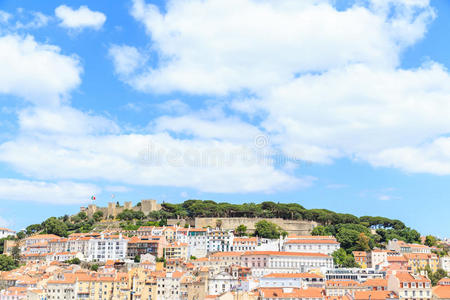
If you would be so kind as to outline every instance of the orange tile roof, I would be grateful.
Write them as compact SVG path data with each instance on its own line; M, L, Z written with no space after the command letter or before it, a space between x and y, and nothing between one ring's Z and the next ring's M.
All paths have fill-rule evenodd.
M395 292L383 290L380 290L376 291L355 291L354 295L354 299L357 300L378 300L393 299L397 299L399 298L397 294Z
M362 284L366 286L371 286L373 287L378 286L382 286L387 287L388 284L387 279L381 278L375 278L371 279L368 279Z
M322 253L316 253L296 252L289 252L271 251L246 251L248 252L244 252L243 256L260 255L279 256L299 256L318 257L325 257L329 258L331 257L327 255Z
M442 279L438 281L438 285L450 285L450 278L446 277L442 278Z
M450 299L450 286L447 286L440 285L433 287L432 291L434 296L439 299Z
M388 255L387 260L389 263L400 262L407 262L407 259L402 255L400 256L389 256Z
M319 298L323 298L323 289L315 288L302 289L300 288L285 288L287 289L279 288L260 288L256 290L265 298Z
M411 274L408 272L398 272L394 275L399 279L400 282L429 282L431 281L427 278L421 275L415 275L415 277Z
M339 244L336 240L328 239L289 239L291 240L286 240L285 244Z
M52 234L36 234L38 235L34 235L27 238L27 240L40 239L51 239L60 238L59 236Z
M357 287L362 285L358 282L353 280L329 280L327 281L326 282L326 286L329 287L348 287L352 286Z
M264 276L262 277L267 278L324 278L324 277L318 274L312 273L271 273Z

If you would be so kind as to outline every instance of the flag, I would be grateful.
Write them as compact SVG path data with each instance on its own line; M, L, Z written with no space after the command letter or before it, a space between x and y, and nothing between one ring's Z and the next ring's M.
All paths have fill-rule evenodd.
M92 201L96 200L96 197L95 196L91 196L91 200L94 200Z

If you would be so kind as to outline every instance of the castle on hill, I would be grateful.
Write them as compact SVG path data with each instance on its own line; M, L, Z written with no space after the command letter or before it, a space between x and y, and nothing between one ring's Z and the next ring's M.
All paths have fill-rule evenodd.
M123 206L117 206L117 204L113 202L109 202L107 207L99 207L93 203L87 207L81 207L79 212L85 212L91 218L95 212L99 211L103 212L104 218L115 218L119 214L125 210L142 211L146 215L152 211L156 211L161 209L161 205L157 203L157 201L153 199L149 199L147 200L142 200L139 205L133 206L131 201L125 202Z

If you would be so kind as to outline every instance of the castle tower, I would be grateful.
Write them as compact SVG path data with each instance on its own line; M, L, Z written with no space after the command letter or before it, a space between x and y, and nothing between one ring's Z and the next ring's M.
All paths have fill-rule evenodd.
M112 202L109 202L108 205L107 212L107 216L108 218L112 216L112 217L116 217L116 204Z
M126 202L124 204L124 209L131 210L132 210L132 202L130 201Z
M161 209L161 207L158 203L157 205L157 201L153 199L149 199L145 200L142 200L141 203L141 211L145 214L147 215L149 212L156 211Z
M87 212L86 212L88 216L88 217L92 217L93 215L97 210L97 206L94 204L90 204L88 207Z

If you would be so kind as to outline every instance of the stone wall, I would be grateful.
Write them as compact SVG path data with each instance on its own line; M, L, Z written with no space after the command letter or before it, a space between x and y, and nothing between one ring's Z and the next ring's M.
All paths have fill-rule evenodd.
M215 228L219 219L221 223L221 228L227 230L233 230L242 224L246 226L248 231L254 231L256 223L262 220L266 220L276 224L286 231L290 234L305 235L310 235L313 228L317 226L318 224L312 221L292 220L286 220L278 218L267 219L259 218L195 218L195 227L197 228L210 227Z
M115 218L119 214L125 209L137 211L142 211L146 215L152 211L156 211L161 209L161 205L157 203L157 201L153 199L147 200L142 200L140 206L133 206L131 202L124 202L124 206L116 207L116 202L109 202L107 207L99 207L93 203L87 207L81 207L79 212L85 212L90 218L97 211L102 211L105 219L110 218L110 217Z

